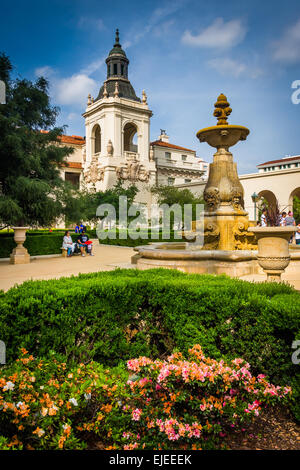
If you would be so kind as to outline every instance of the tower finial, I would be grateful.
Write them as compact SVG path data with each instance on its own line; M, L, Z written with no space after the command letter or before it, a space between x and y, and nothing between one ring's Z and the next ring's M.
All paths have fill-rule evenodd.
M116 29L115 39L115 43L114 46L116 46L120 45L119 38L119 29Z

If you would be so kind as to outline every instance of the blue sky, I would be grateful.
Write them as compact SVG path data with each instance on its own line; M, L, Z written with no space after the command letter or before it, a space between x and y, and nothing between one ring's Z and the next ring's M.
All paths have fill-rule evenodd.
M142 1L132 0L111 2L91 0L33 0L21 1L15 0L1 5L0 51L4 51L11 58L17 75L31 79L43 74L50 80L52 102L61 108L58 124L68 124L67 134L84 135L84 121L81 114L85 109L88 92L95 96L106 77L105 59L113 44L115 27L120 29L120 41L130 60L129 77L139 97L146 90L149 105L154 114L151 121L151 139L155 141L161 128L166 129L172 143L195 149L197 154L208 161L212 161L213 149L197 140L195 134L200 128L215 124L213 105L220 92L226 93L233 110L228 122L249 127L250 134L246 142L239 143L232 149L240 173L254 172L258 163L300 153L300 105L293 104L291 100L293 82L300 79L300 0L287 0L283 2L275 0L227 1L178 0Z

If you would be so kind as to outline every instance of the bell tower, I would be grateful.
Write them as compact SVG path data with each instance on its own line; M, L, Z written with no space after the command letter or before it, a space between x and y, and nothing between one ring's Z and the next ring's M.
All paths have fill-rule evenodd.
M95 100L89 95L86 110L84 114L86 131L86 159L84 171L84 178L87 184L94 184L97 190L105 190L115 185L120 178L126 185L135 184L141 190L144 185L148 187L147 192L149 194L149 185L155 184L156 168L153 158L149 156L150 132L150 120L152 113L148 106L146 94L143 90L142 98L138 97L128 77L128 71L129 61L120 43L119 32L117 28L114 44L106 60L107 72L106 78Z

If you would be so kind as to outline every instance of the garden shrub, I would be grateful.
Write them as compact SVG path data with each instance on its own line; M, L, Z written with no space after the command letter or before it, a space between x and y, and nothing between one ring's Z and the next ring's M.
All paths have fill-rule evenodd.
M158 269L145 271L131 270L120 270L81 275L76 277L45 281L28 281L0 295L0 338L7 344L7 361L15 359L17 350L21 346L31 350L35 356L46 356L52 351L63 354L68 361L88 361L92 359L108 365L113 365L136 356L163 357L178 349L185 353L195 344L201 344L205 353L217 359L242 357L252 365L255 374L267 374L274 383L292 385L295 390L294 411L298 405L298 418L300 419L299 399L300 395L300 380L299 365L293 364L291 358L293 341L300 338L300 294L287 285L274 283L253 284L224 276L202 275L189 275L169 270Z
M99 239L99 244L105 244L117 246L124 246L133 247L143 245L147 245L154 242L164 242L185 241L184 236L180 239L175 238L175 232L170 230L170 233L164 232L161 230L154 231L155 235L152 233L150 229L145 229L141 228L139 232L139 238L133 238L136 237L136 232L132 232L129 230L124 229L108 230L104 230L108 234L108 238L103 239ZM181 231L177 233L179 233L180 237L183 235ZM114 236L116 238L109 238Z
M0 370L0 430L0 449L84 449L88 443L99 441L104 448L128 450L137 449L211 449L222 447L222 439L229 428L239 429L240 425L253 420L263 407L287 402L291 393L290 387L277 387L269 383L265 376L254 377L250 372L250 366L242 359L237 358L226 364L223 360L217 361L204 356L200 346L196 345L190 349L186 358L180 353L173 354L164 361L142 357L128 361L128 368L131 374L130 379L124 370L112 371L94 363L80 364L72 368L53 357L49 360L35 359L23 348L21 357L13 365Z
M103 368L96 364L86 365L80 364L72 369L68 368L66 364L53 357L47 360L36 359L22 348L22 355L12 366L0 369L0 427L2 436L0 438L0 449L16 449L20 450L47 449L82 449L86 447L84 441L76 436L76 425L80 424L83 417L92 419L93 411L90 405L90 394L95 391L96 382L100 387L101 381L105 382Z
M62 242L65 230L57 230L50 232L48 231L37 230L33 231L28 231L26 235L26 240L24 244L31 256L42 255L57 254L61 253ZM0 234L0 258L8 258L16 245L13 238L15 233ZM88 233L90 238L97 238L93 231ZM76 241L76 233L70 232L73 241Z
M277 387L269 383L265 375L252 376L249 363L237 357L227 364L222 360L218 361L205 357L200 346L196 344L185 357L180 353L175 353L166 360L154 360L144 357L128 361L128 369L136 374L127 384L129 389L129 398L123 406L123 411L129 415L131 422L123 436L125 442L124 449L157 449L161 450L174 449L214 449L229 428L235 428L259 415L262 407L286 402L291 393L290 387Z

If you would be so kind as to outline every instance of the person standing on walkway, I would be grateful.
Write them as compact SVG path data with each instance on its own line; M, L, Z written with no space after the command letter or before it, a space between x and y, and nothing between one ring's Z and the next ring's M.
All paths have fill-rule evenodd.
M295 237L296 245L300 245L300 224L298 224L297 229L298 229L295 233Z
M295 226L296 224L295 220L293 216L293 214L290 210L288 213L288 215L285 220L286 220L286 226Z
M286 226L286 214L287 216L286 212L282 212L280 219L280 226Z
M267 218L266 213L267 215L267 211L268 210L264 209L263 208L260 220L260 223L261 227L266 227L267 225Z
M296 224L295 220L293 216L293 213L290 211L289 211L287 216L285 220L286 222L286 226L296 226ZM294 235L292 235L290 239L289 243L292 243L294 238Z

